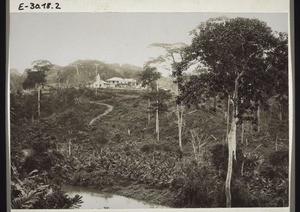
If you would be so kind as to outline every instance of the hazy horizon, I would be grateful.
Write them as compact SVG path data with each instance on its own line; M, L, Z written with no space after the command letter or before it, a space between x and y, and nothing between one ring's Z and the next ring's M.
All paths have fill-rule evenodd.
M163 50L147 47L152 43L158 42L165 43L172 43L181 42L190 44L192 38L188 33L202 22L212 17L224 16L231 17L239 17L256 18L266 22L273 31L288 32L288 13L24 13L11 13L10 18L10 69L17 69L21 74L26 68L30 68L32 62L38 59L45 59L59 66L65 66L77 60L98 60L107 63L131 64L142 67L145 62L151 57L156 57L164 53Z

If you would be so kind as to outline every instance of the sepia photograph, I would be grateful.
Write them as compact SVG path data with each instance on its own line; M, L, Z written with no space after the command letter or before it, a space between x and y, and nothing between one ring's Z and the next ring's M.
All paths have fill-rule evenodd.
M290 139L289 30L289 13L169 12L141 12L21 13L10 13L9 59L10 171L10 203L12 209L140 209L211 208L287 208L290 204Z

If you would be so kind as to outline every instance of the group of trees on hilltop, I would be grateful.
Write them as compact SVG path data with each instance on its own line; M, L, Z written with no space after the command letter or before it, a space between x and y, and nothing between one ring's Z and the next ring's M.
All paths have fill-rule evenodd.
M102 80L105 80L113 77L132 78L137 78L141 68L127 64L120 65L118 64L107 64L103 62L95 60L78 60L65 67L60 68L59 72L56 72L57 78L53 77L53 83L57 83L58 80L59 83L67 85L68 87L79 86L86 86L93 83L97 74L99 73Z
M24 89L32 88L31 82L34 81L46 83L49 85L62 88L67 87L85 87L91 84L95 81L97 74L100 74L101 79L104 80L114 77L131 78L139 80L139 75L142 69L142 68L128 64L118 65L120 64L109 64L96 60L78 60L64 67L53 64L49 61L47 62L51 65L46 72L38 72L34 69L35 63L48 61L46 60L36 60L38 61L33 61L32 66L28 68L24 71L23 75L19 74L16 70L12 69L10 74L10 78L11 92L21 91Z

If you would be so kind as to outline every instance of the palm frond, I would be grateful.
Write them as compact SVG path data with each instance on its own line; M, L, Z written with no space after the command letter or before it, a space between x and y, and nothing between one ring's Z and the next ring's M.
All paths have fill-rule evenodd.
M43 191L39 191L33 190L34 191L30 191L29 193L24 195L20 197L18 197L13 200L11 205L12 209L25 209L32 208L33 204L39 200L39 195L43 193Z

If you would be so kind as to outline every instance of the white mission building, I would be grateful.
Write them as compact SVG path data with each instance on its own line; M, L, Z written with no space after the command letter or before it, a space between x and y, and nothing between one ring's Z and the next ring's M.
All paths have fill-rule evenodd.
M108 88L106 87L113 88L136 88L137 86L137 81L134 79L125 79L117 77L113 77L109 79L105 80L107 81L101 80L99 73L98 75L97 73L96 80L92 85L91 83L90 87L95 88Z
M137 81L134 79L125 79L117 77L114 77L107 80L107 81L109 85L109 87L116 87L123 88L136 87L137 85Z

